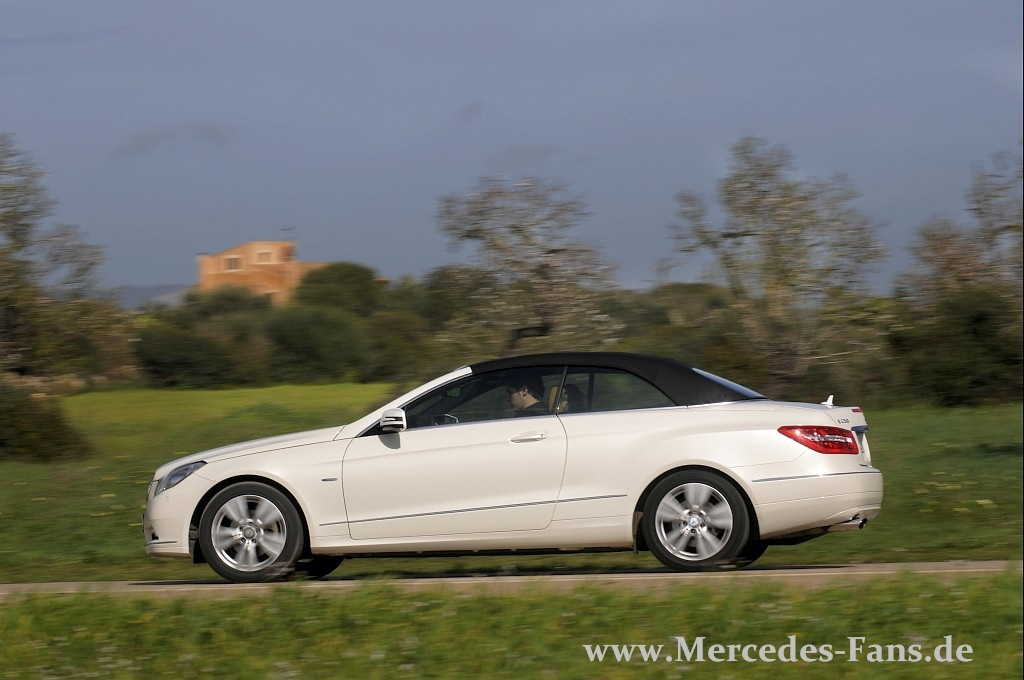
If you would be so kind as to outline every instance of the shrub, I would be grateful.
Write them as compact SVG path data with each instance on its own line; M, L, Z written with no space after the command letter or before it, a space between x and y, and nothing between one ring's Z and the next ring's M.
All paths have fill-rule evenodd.
M997 288L976 286L963 288L938 300L934 307L920 311L914 323L893 336L894 353L904 361L910 387L937 405L948 406L967 406L1019 402L1022 394L1022 348L1019 322L1010 297Z
M331 381L344 379L364 362L365 345L360 328L350 315L339 309L294 305L275 309L268 319L266 331L273 348L273 374L278 380L299 382L310 381Z
M385 285L373 269L360 264L345 262L336 262L310 272L302 279L295 293L295 299L299 304L340 309L359 317L366 316L375 311Z
M153 385L163 387L183 387L200 388L232 385L239 382L234 362L229 348L216 340L192 331L157 321L142 330L137 345L137 354L140 365Z
M58 401L51 397L38 397L0 378L0 460L16 459L42 462L54 460L79 458L91 453L91 447L81 434L67 421Z

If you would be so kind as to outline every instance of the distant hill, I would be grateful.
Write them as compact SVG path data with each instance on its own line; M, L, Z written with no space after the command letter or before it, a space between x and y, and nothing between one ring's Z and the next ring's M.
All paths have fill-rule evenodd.
M132 310L141 309L150 305L164 305L173 306L180 303L192 285L186 284L169 284L165 285L141 286L123 286L111 289L108 292L121 307Z

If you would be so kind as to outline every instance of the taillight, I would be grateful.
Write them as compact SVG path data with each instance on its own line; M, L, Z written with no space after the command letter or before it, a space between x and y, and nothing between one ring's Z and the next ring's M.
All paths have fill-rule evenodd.
M858 454L859 450L854 434L849 430L828 426L785 426L778 429L780 433L817 452L824 454Z

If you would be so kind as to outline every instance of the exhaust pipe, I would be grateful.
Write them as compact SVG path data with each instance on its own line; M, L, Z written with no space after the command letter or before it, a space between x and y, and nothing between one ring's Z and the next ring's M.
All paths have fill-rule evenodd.
M850 520L828 527L828 532L841 531L850 531L862 529L867 523L868 519L861 519L855 518Z

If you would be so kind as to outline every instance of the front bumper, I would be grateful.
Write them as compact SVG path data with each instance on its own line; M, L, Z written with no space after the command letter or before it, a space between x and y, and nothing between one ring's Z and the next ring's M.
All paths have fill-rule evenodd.
M194 509L198 506L206 487L207 482L194 474L181 483L157 496L153 496L158 480L151 482L148 490L146 507L142 521L146 553L155 557L167 557L190 558L192 554L192 542L190 538Z

